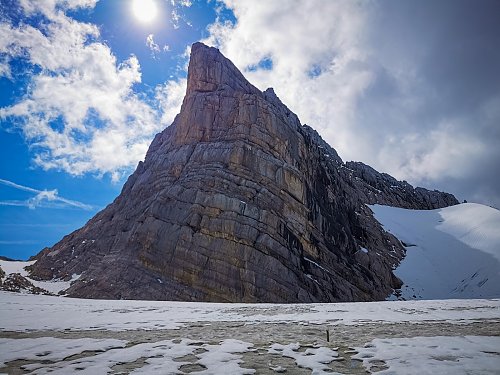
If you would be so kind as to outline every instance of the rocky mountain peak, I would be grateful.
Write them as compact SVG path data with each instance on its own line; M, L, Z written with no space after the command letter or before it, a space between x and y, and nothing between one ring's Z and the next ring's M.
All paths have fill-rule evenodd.
M233 64L216 49L196 42L192 47L187 90L180 112L171 125L155 137L143 162L129 178L118 198L80 229L64 237L59 243L41 252L32 268L32 277L42 279L69 279L74 274L81 275L66 292L73 297L247 302L289 302L366 301L383 299L402 284L392 272L404 256L402 244L377 222L367 204L378 203L415 208L435 208L458 203L453 196L421 189L397 181L361 164L346 164L315 130L300 123L298 117L280 101L272 89L261 92L249 83Z
M191 55L188 70L187 95L198 92L211 92L226 89L230 89L255 94L260 94L259 90L249 83L243 75L230 60L223 56L217 48L207 46L200 42L192 44L191 51Z

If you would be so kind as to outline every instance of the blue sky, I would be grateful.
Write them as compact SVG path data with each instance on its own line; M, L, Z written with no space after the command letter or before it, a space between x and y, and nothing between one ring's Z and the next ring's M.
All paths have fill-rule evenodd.
M256 2L251 0L153 0L157 15L149 21L141 21L133 9L133 0L0 0L0 153L0 255L24 259L53 244L83 224L118 195L125 180L144 155L153 136L172 122L184 95L189 46L199 39L222 50L260 90L273 86L278 96L306 123L317 129L345 160L359 160L416 185L449 191L459 198L500 207L500 135L500 49L499 2L492 0L477 2L465 0L420 1L282 0Z

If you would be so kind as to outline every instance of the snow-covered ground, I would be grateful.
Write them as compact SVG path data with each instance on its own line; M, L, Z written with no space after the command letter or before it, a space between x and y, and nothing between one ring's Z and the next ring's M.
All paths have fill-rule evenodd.
M242 304L149 301L121 300L95 300L0 292L0 330L16 331L49 330L77 331L84 330L107 330L111 331L138 330L180 329L188 325L216 321L250 324L265 323L314 324L343 325L356 325L368 323L445 322L456 324L465 321L491 319L500 319L500 300L407 301L342 303L328 304Z
M382 370L389 374L420 374L467 373L497 374L500 367L500 300L393 301L366 303L311 304L229 304L156 301L92 300L0 292L0 372L10 373L65 374L77 372L83 374L131 373L136 374L272 374L285 371L291 374L358 374Z
M406 256L394 273L405 283L401 296L406 299L487 298L500 298L500 211L480 204L467 203L441 209L420 211L376 205L370 206L379 222L383 224L384 228L393 234L405 244L407 252Z

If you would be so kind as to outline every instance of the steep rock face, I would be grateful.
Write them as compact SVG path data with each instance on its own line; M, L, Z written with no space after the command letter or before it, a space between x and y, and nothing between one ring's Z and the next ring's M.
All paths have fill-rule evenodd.
M404 251L399 241L382 229L365 203L375 203L368 191L380 189L381 201L405 207L426 208L438 207L449 195L417 190L405 185L408 194L400 195L390 188L382 190L376 182L385 177L372 170L367 178L357 166L345 165L335 151L310 127L301 125L297 117L277 97L272 89L261 92L249 83L230 61L215 49L196 42L192 47L187 90L180 112L171 126L155 137L145 158L129 178L116 200L93 218L82 228L65 237L53 247L42 251L33 267L31 276L45 279L70 277L74 273L82 275L66 292L74 297L251 302L365 301L383 299L402 283L391 272L402 258ZM437 195L437 200L417 200L423 194Z

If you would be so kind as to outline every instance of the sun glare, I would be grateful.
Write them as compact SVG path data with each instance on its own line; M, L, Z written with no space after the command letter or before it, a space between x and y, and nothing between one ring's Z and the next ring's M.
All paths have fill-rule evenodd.
M132 9L133 13L138 20L145 23L150 22L156 17L157 13L157 6L155 0L132 0Z

